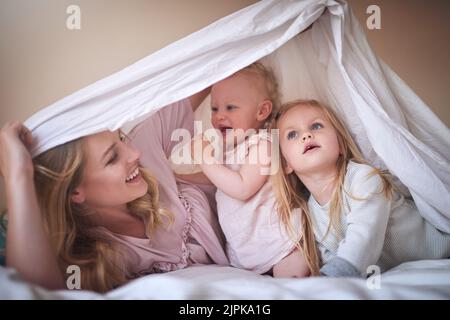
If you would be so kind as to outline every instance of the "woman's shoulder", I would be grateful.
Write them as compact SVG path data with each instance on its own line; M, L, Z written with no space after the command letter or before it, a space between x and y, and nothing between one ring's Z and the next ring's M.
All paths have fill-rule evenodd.
M192 110L190 102L188 98L175 102L165 106L161 108L154 112L152 112L144 117L135 121L137 122L133 128L129 130L130 137L134 137L140 133L146 134L144 130L156 131L155 129L159 128L165 123L169 123L174 122L177 116L180 118L184 118L191 114Z

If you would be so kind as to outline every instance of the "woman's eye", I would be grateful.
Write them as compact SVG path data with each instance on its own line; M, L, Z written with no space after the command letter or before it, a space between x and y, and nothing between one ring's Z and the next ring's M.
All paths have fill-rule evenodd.
M288 131L287 138L288 140L295 139L298 135L297 131L290 131L289 133Z
M126 142L130 140L130 139L123 131L119 131L119 139L120 141L125 143Z
M118 155L114 150L113 154L109 160L108 159L107 165L109 165L115 163L118 158Z
M311 130L317 130L323 128L323 125L319 123L315 123L311 125Z

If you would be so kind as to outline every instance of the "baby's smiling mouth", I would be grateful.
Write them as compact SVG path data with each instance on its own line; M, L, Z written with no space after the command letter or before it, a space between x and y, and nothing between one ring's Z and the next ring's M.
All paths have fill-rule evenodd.
M227 130L232 130L233 128L229 126L218 126L218 128L222 134L222 135L226 135L227 134Z

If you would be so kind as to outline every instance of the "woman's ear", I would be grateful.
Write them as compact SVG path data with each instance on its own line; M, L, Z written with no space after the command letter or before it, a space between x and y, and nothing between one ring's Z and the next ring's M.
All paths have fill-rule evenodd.
M77 188L72 192L71 196L71 200L72 202L78 204L83 204L81 203L85 202L85 195L81 188Z
M272 111L273 106L271 101L269 100L265 100L260 104L257 115L257 120L260 121L264 121L268 118Z

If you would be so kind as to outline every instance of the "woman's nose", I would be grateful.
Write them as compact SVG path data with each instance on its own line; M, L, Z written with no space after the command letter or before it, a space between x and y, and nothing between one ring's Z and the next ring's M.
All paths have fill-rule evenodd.
M130 146L127 146L128 150L128 162L131 163L135 162L135 161L139 160L141 153L138 149L136 149Z
M304 133L303 133L302 137L302 141L304 142L310 139L312 139L312 134L310 132L306 132Z

